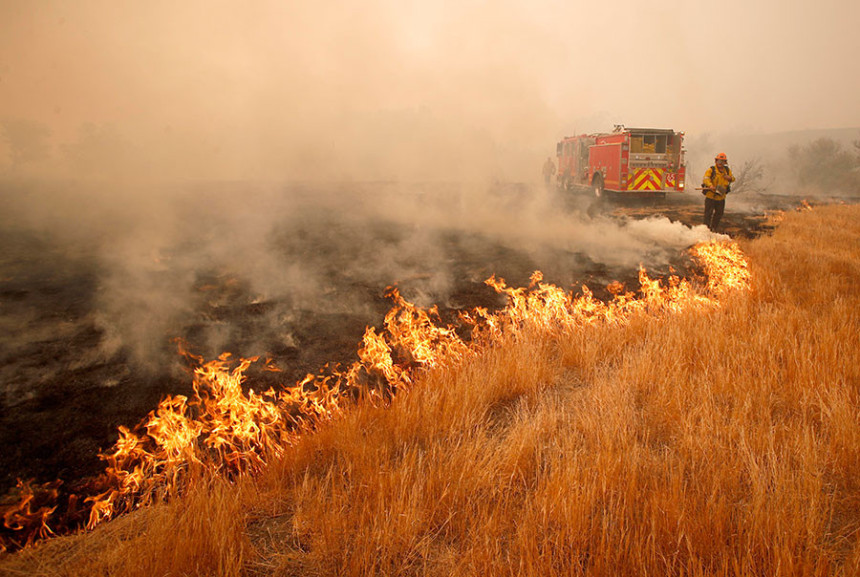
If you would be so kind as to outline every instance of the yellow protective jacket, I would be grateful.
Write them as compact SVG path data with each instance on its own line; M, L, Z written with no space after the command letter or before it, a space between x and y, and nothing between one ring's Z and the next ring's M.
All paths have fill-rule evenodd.
M725 167L721 168L714 166L708 168L703 178L702 183L703 189L711 189L705 191L705 196L715 200L724 200L729 189L729 185L736 180L727 164Z

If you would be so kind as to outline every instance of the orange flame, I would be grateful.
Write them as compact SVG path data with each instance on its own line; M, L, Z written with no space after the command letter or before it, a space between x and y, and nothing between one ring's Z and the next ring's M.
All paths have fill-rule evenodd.
M180 353L198 365L193 374L194 397L174 396L166 398L134 431L120 426L118 440L110 452L101 456L107 463L101 491L85 499L89 509L88 529L120 513L175 495L197 469L215 470L229 475L257 471L305 431L340 414L347 400L361 398L371 402L387 402L397 391L409 389L422 369L456 362L492 344L495 339L527 329L570 331L592 323L624 324L633 313L664 314L692 307L718 306L720 298L730 292L749 289L750 278L745 258L735 243L714 242L695 245L691 251L709 276L705 290L698 290L689 282L672 275L666 284L649 278L644 269L639 271L640 294L626 293L618 282L609 287L615 298L607 304L595 298L585 285L579 297L544 282L540 271L533 274L528 288L509 288L502 279L491 278L485 282L508 299L507 307L492 313L482 307L460 313L461 322L472 327L472 341L463 341L452 326L443 324L435 307L425 311L404 300L395 287L386 294L395 302L380 331L367 327L358 352L359 360L345 369L326 367L291 387L259 393L243 389L247 370L258 358L231 360L229 352L210 362L187 352L180 342ZM54 508L36 501L31 486L18 483L22 499L3 514L6 529L28 535L23 542L6 539L2 546L23 546L35 539L53 534L48 524ZM264 370L277 371L269 359L264 360Z
M37 539L43 539L55 534L48 525L49 519L56 509L56 502L59 495L59 481L38 485L19 480L17 484L17 492L22 496L17 502L5 509L3 513L3 527L21 535L23 539L10 539L10 543L0 542L0 550L6 551L10 546L21 547L27 546Z
M737 290L750 290L751 277L746 259L737 244L732 242L714 242L712 243L702 243L692 247L691 252L703 265L708 275L707 289L710 294L717 298L724 296L726 293Z

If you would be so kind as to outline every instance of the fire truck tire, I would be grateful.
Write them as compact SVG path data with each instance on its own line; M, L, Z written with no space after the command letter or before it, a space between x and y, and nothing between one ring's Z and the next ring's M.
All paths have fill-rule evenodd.
M602 177L603 176L597 175L593 178L592 185L592 189L595 197L599 198L603 197L604 193L604 185Z

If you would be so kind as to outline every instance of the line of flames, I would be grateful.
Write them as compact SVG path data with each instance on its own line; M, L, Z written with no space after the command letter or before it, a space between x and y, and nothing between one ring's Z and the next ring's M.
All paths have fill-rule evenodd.
M690 251L704 268L708 282L703 288L672 275L665 283L649 278L644 269L639 270L640 293L625 292L619 283L609 286L615 297L607 303L596 299L585 285L578 296L543 281L541 273L535 272L528 287L512 288L494 276L485 282L509 300L507 306L493 313L482 307L460 313L460 322L472 329L469 341L460 337L455 327L443 324L435 307L424 310L404 300L395 287L387 291L394 304L386 316L382 330L367 328L358 353L359 360L344 369L328 367L290 387L258 393L244 389L247 369L259 358L232 360L229 352L208 363L180 348L180 352L195 363L192 398L177 395L166 398L134 429L119 427L119 438L111 450L100 457L107 463L105 474L88 486L89 494L73 494L67 499L65 521L54 519L60 495L59 482L39 485L19 481L19 500L1 510L6 534L0 535L0 548L14 550L57 532L83 526L90 529L110 518L177 494L197 470L215 470L230 476L257 471L304 432L340 414L347 405L359 398L372 402L387 402L396 392L410 388L421 370L440 364L451 364L476 353L505 335L515 334L526 327L567 331L592 323L623 324L636 313L658 314L696 307L716 307L726 292L749 289L750 277L744 255L733 242L710 242L697 245ZM277 371L268 359L263 361L263 369Z

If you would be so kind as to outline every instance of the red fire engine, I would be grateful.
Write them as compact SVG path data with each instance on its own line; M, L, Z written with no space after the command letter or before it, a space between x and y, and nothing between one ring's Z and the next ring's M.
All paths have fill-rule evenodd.
M685 185L685 161L682 147L684 133L666 129L626 128L617 125L612 133L586 134L566 137L557 144L558 184L562 189L569 190L579 187L590 188L597 197L601 197L607 191L633 196L665 197L667 191L683 192Z

